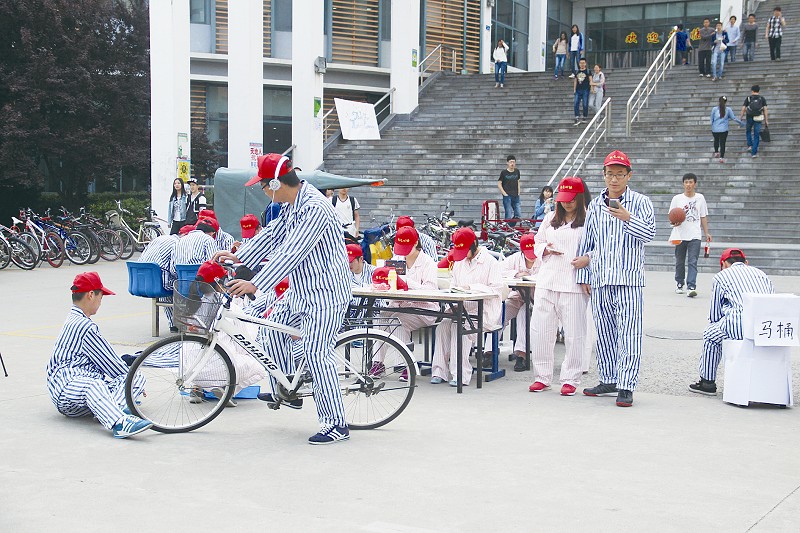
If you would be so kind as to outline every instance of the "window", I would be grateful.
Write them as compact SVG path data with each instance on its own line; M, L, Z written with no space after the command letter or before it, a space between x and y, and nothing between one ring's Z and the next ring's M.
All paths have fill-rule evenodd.
M385 41L391 40L391 0L381 0L380 5L380 19L381 29L380 40Z
M708 16L711 18L718 18L720 6L720 2L713 0L701 0L703 1L689 2L686 7L687 14L686 12L687 17L704 17Z
M529 13L529 0L497 0L493 10L492 41L492 51L496 46L498 40L502 39L509 46L508 55L508 65L527 71L528 65L528 35Z
M208 0L190 0L190 23L197 24L210 24Z
M284 32L292 32L292 0L273 0L273 10L274 30Z

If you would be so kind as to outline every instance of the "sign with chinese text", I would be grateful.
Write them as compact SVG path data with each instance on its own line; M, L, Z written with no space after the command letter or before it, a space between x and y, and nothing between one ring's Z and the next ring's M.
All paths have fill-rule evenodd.
M261 143L252 142L249 144L250 148L249 147L250 167L253 168L258 168L258 157L263 155L263 144Z
M626 36L625 41L628 44L638 44L638 37L636 33L635 32L631 32Z
M792 294L744 294L742 320L744 337L753 339L755 346L800 346L800 340L797 329L800 322L800 297Z
M187 159L177 159L177 178L178 178L185 182L189 179L190 175L191 162Z
M648 43L651 44L658 44L660 43L660 39L658 33L654 32L651 32L647 34L646 38Z

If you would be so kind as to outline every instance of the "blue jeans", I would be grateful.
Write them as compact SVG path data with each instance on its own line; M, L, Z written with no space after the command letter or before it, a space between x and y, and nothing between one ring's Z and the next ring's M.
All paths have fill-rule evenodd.
M675 281L679 286L683 286L685 281L688 290L696 289L697 269L697 263L701 246L701 242L698 238L690 241L682 241L676 246L675 251L676 264L675 269ZM686 270L686 264L688 258L688 276Z
M554 72L556 76L563 75L564 67L566 56L565 54L556 54L556 60Z
M755 45L757 44L754 42L745 42L744 45L744 61L753 61L754 59Z
M507 62L495 62L495 79L496 83L504 84L505 75L507 70Z
M721 78L723 74L725 59L725 52L723 51L716 50L712 52L711 65L711 72L712 78Z
M515 196L507 195L503 196L504 218L506 219L517 218L521 218L521 211L520 196Z
M581 58L581 51L573 52L575 51L570 51L570 66L573 74L577 73L579 69L579 62Z
M582 102L583 117L586 118L588 115L588 108L589 90L582 91L580 90L576 90L574 96L574 114L576 118L579 118L579 104Z
M757 122L752 119L754 118L748 116L746 120L746 137L748 146L751 147L751 154L753 155L757 154L760 140L760 133L762 128L763 122Z
M726 56L726 61L730 63L731 63L735 62L736 58L736 54L737 46L732 45L728 45L728 47L725 52Z

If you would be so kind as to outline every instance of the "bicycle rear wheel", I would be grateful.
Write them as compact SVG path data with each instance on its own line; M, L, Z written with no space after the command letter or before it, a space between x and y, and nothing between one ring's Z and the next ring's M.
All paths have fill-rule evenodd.
M99 240L100 256L103 259L107 261L113 261L121 257L123 249L123 244L121 239L117 233L111 230L104 229L96 232Z
M44 238L46 259L53 268L58 268L63 264L65 256L64 249L64 242L56 232L50 231L45 234Z
M18 267L25 270L32 270L38 263L38 256L32 247L23 240L16 237L9 237L8 240L11 247L11 256L10 260Z
M6 268L9 264L11 260L11 249L9 245L5 239L0 238L0 270Z
M134 253L135 249L134 243L134 239L124 230L115 230L121 240L122 246L122 251L120 255L120 259L126 260L130 259Z
M162 233L154 227L150 226L145 226L141 233L143 242L145 247L150 242L156 238Z
M218 415L233 395L236 381L235 370L229 357L218 344L209 354L210 343L208 338L195 335L179 335L160 340L143 351L130 368L126 382L126 400L133 414L153 422L152 429L165 433L175 433L192 431L206 425ZM133 380L137 374L145 379L145 392L137 398L133 398ZM220 401L213 397L209 400L205 392L220 388Z
M416 365L407 348L394 337L380 330L372 329L357 329L340 334L335 348L337 368L348 426L352 429L373 429L384 425L395 419L408 405L415 389ZM384 370L376 375L369 376L375 357L382 358ZM401 381L404 376L408 381Z
M42 246L37 237L28 229L17 234L15 237L27 244L34 253L35 259L33 266L34 267L38 266L44 259L42 250Z
M87 264L91 255L91 246L88 240L83 234L76 232L70 232L65 240L65 253L68 260L74 264L79 265Z
M97 235L93 230L88 229L84 229L80 231L87 239L89 243L90 247L90 256L88 260L87 259L87 264L93 264L97 263L100 259L101 255L101 248L99 239Z

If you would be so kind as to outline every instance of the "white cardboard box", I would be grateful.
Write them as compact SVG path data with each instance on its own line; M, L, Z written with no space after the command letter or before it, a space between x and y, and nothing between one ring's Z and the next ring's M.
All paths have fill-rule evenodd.
M756 346L752 339L723 341L723 356L725 367L723 402L746 406L753 402L792 406L793 400L791 382L792 373L791 364L791 347L771 346L766 347Z

